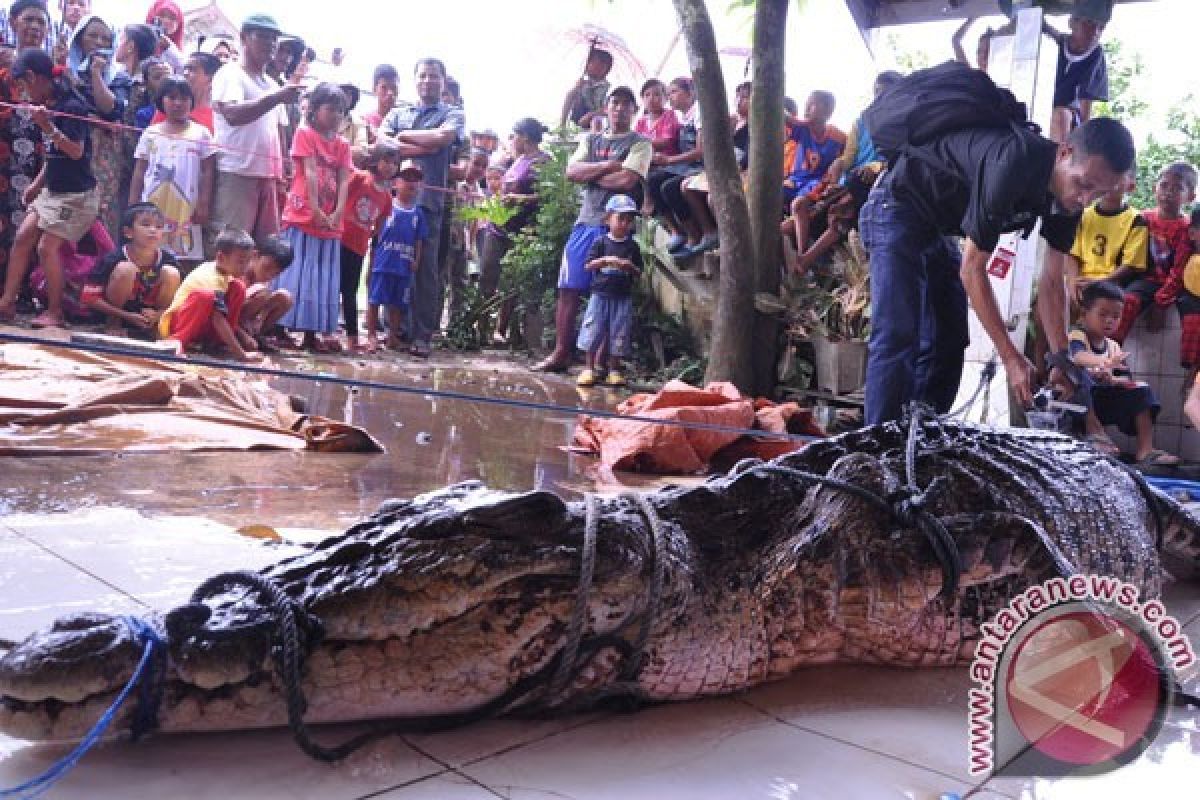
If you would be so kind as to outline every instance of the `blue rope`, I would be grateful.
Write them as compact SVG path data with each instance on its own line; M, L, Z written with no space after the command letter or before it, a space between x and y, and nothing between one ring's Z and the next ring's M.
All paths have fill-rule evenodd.
M16 798L20 800L30 800L41 796L73 769L88 751L97 744L134 688L139 682L154 656L156 648L165 646L157 631L140 618L128 616L123 619L139 640L144 641L144 652L130 679L109 707L74 749L42 774L20 785L6 789L0 789L0 798Z

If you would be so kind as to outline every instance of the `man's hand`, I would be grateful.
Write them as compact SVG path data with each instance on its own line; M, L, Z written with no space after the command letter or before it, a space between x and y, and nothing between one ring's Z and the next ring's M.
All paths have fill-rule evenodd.
M1002 362L1005 369L1010 391L1022 408L1032 408L1032 391L1034 368L1031 362L1017 350L1013 349L1009 355L1003 357Z
M137 325L148 329L153 327L158 323L161 313L159 310L152 308L144 308L138 315Z
M303 87L298 84L290 83L281 87L274 93L277 104L290 104L298 102L303 92Z

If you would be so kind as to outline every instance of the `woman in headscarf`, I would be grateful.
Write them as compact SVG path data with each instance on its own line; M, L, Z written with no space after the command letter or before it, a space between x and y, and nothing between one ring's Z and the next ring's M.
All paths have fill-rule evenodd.
M179 5L172 0L155 0L147 14L145 22L160 34L155 52L170 65L173 72L181 72L185 60L183 52L184 16Z
M542 138L548 129L536 119L527 116L514 123L508 146L515 159L504 174L500 196L504 202L518 211L503 227L489 222L482 232L480 247L480 291L486 298L496 293L500 283L502 260L513 244L513 236L534 221L538 209L537 180L537 169L550 156L541 149ZM495 329L498 336L506 337L509 321L515 301L511 299L502 304Z

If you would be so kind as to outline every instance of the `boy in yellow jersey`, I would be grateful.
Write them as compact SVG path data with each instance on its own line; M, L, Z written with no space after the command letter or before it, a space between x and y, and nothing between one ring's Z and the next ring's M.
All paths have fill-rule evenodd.
M1083 289L1093 281L1108 280L1123 286L1140 274L1145 274L1148 264L1148 228L1145 220L1139 211L1128 206L1125 201L1126 194L1136 189L1136 175L1131 171L1123 185L1103 196L1083 213L1068 263L1068 277L1071 282L1075 304L1078 305Z

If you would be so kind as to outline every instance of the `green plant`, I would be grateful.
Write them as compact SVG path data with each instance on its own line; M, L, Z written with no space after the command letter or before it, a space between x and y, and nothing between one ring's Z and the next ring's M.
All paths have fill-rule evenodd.
M562 253L578 212L578 187L566 178L566 166L576 144L561 130L543 145L548 157L537 170L538 211L532 224L515 236L513 245L504 258L500 284L501 294L515 296L517 312L512 317L514 324L527 311L542 307L548 295L553 297ZM527 342L528 347L539 344Z
M491 343L494 331L494 314L511 295L503 293L498 293L490 296L484 295L476 284L470 283L462 288L462 301L460 306L451 316L445 335L445 343L453 350L479 350Z
M870 312L869 259L856 232L851 231L844 244L836 249L828 261L814 268L802 278L786 284L782 303L789 339L806 340L817 334L833 340L865 340L869 332Z
M514 206L504 202L499 196L491 196L477 203L459 206L455 212L457 221L464 224L481 223L490 223L501 228L505 225L518 213L518 209Z

